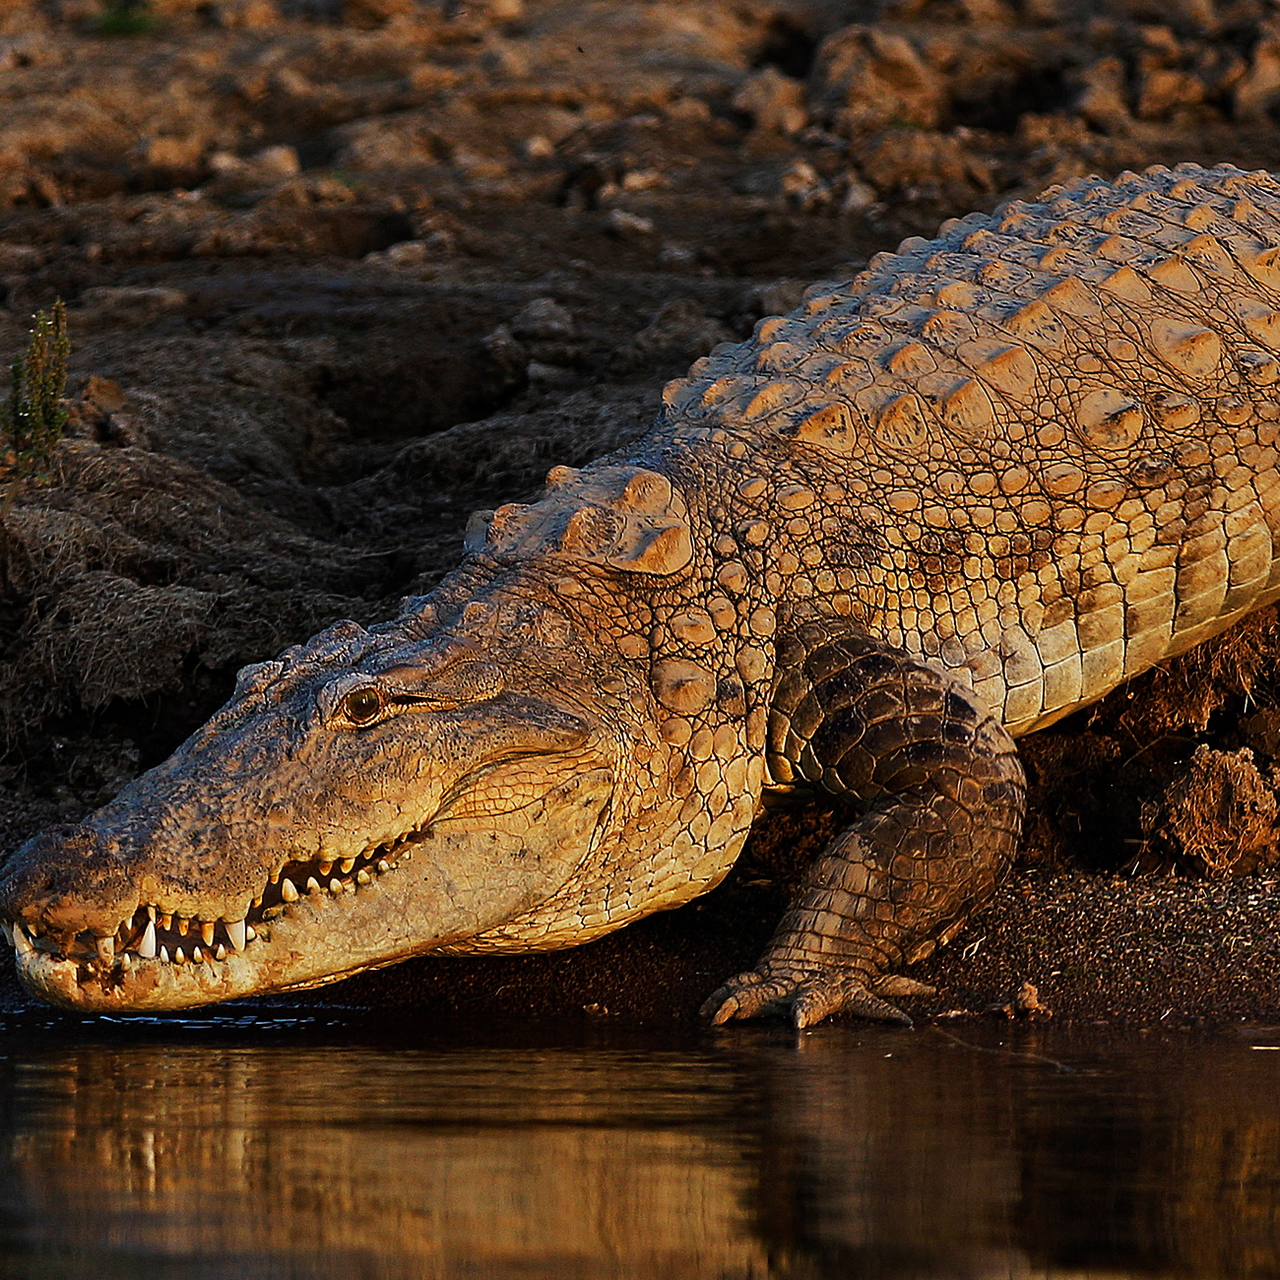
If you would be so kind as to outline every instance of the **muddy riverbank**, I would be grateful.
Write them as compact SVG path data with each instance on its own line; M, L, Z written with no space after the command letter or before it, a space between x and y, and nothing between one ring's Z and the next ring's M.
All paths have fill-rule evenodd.
M0 848L89 810L163 756L229 694L235 670L344 617L375 622L456 564L469 512L533 494L552 463L580 464L638 438L653 417L663 383L720 341L743 339L760 316L792 307L808 282L848 276L904 237L1078 175L1189 160L1280 170L1280 24L1262 1L897 0L890 3L619 3L205 0L101 7L96 0L54 0L40 7L0 2L0 357L22 350L34 312L64 298L71 327L71 423L48 478L18 492L0 541ZM1056 1016L1177 1022L1274 1019L1280 1003L1274 932L1280 715L1274 610L1024 744L1033 803L1021 864L992 907L922 972L940 993L911 1007L926 1016L1004 1008L1029 980ZM431 1009L484 1016L685 1017L722 977L755 958L802 863L838 819L828 811L770 814L731 879L709 898L577 952L517 961L425 961L326 993L327 1001L411 999Z

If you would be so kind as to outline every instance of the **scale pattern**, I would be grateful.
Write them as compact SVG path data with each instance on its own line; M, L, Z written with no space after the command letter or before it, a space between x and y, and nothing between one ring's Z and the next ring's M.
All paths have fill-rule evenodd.
M851 283L815 288L796 312L760 322L753 342L722 347L666 389L667 433L682 444L718 440L741 452L737 494L755 494L736 520L764 526L775 608L854 619L888 643L962 674L1015 736L1047 724L1163 659L1191 647L1277 593L1277 381L1280 377L1280 186L1269 174L1186 165L1054 188L1038 200L951 222L934 241L909 240Z
M553 590L579 605L584 632L607 616L622 658L646 663L660 718L656 740L636 746L637 789L652 802L629 818L629 840L586 861L557 895L464 946L470 950L567 946L707 891L736 860L762 787L806 784L850 797L864 811L815 863L759 966L720 987L705 1009L717 1021L784 1007L801 1026L837 1010L898 1018L881 998L889 971L952 937L1009 863L1021 827L1025 782L1010 738L1048 724L1167 657L1194 645L1280 592L1277 440L1280 435L1280 186L1269 174L1183 166L1072 183L1031 201L949 223L935 240L910 240L851 282L813 287L800 309L761 321L749 342L723 345L664 391L665 413L633 459L551 474L542 502L499 510L484 537L483 555L551 570Z

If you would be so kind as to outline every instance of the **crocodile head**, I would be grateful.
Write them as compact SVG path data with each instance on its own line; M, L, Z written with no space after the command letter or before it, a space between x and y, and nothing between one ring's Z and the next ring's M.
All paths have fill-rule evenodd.
M0 912L26 986L50 1001L86 1012L174 1009L247 995L319 985L429 949L457 949L549 901L619 819L615 798L630 769L628 717L640 700L622 663L594 659L554 607L507 600L500 593L462 605L441 625L428 602L374 633L343 622L276 660L244 669L232 699L168 759L83 822L45 832L15 852L0 873Z

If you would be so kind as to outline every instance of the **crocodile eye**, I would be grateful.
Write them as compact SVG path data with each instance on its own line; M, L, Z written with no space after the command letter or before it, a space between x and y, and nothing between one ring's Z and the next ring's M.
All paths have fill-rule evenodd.
M341 704L341 710L344 717L350 722L357 725L367 725L377 718L383 707L382 699L377 689L370 687L365 687L354 690L345 696Z

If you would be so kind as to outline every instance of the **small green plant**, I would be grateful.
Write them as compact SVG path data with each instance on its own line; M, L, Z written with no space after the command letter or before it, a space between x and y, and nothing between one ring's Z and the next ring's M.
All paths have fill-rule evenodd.
M93 32L98 35L128 37L154 34L159 27L145 0L111 0L93 24Z
M46 475L54 451L65 429L68 415L61 402L65 388L70 347L67 331L65 306L60 298L54 304L52 316L40 311L26 354L16 358L11 365L12 383L9 398L0 414L0 461L8 465L9 486L0 510L0 524L4 520L22 482L29 477Z

